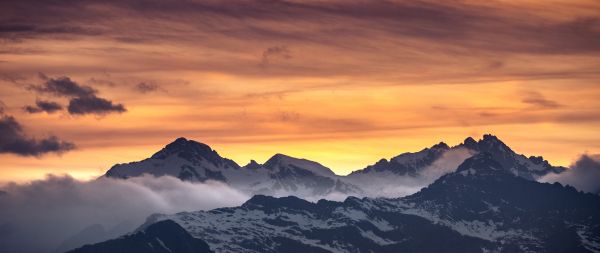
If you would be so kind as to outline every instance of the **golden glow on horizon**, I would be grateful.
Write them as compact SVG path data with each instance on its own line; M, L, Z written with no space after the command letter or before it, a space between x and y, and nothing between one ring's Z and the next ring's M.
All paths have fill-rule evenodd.
M0 182L25 181L52 173L67 173L84 180L103 174L112 164L142 160L180 136L206 143L223 155L244 166L251 158L261 163L277 152L318 161L341 175L404 152L414 152L442 141L454 146L469 136L480 138L483 133L495 134L516 151L528 155L541 155L555 165L569 165L579 154L600 152L600 50L593 37L599 35L597 16L600 5L597 1L494 1L490 2L466 1L451 7L464 15L438 17L458 27L455 33L447 33L448 27L429 17L406 19L396 15L367 18L299 10L296 18L285 19L269 13L237 19L223 13L191 14L184 12L169 18L136 16L110 5L93 8L112 10L114 18L72 20L70 25L88 28L100 34L34 35L0 42L7 48L0 53L0 99L6 106L5 115L12 115L23 125L28 136L43 137L51 134L75 143L79 148L61 155L47 154L37 158L0 153ZM50 77L68 76L77 83L97 88L100 97L125 105L127 112L120 114L73 116L63 111L55 114L28 114L21 109L40 98L67 104L67 98L34 93L26 89L27 85L42 83L38 71ZM142 82L154 84L160 89L144 93L135 90L135 85ZM446 14L448 6L440 4L439 15ZM462 16L482 21L459 20ZM331 4L326 1L309 4Z

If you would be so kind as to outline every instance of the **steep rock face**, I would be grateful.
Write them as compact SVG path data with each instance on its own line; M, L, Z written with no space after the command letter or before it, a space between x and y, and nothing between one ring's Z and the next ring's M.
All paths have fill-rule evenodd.
M299 249L309 252L489 252L595 252L600 251L600 196L581 193L570 187L564 187L558 184L544 184L518 177L505 168L488 153L482 153L466 160L457 171L441 177L428 187L413 195L394 199L379 198L375 199L350 197L343 202L321 200L314 203L293 197L277 198L257 195L240 207L215 209L210 211L188 212L171 215L155 215L148 219L147 225L167 218L175 221L197 238L203 238L217 252L277 252Z
M77 249L67 252L69 253L208 253L212 252L207 244L203 241L193 237L185 230L175 222L168 220L164 220L148 226L144 229L132 234L115 239L91 245L87 245Z
M533 156L527 157L521 154L515 152L503 142L495 136L487 134L482 137L484 138L477 142L473 139L469 137L460 145L459 145L478 152L479 153L489 153L497 162L501 164L503 168L507 169L516 175L531 180L535 180L549 173L562 173L566 168L562 167L552 166L540 156Z

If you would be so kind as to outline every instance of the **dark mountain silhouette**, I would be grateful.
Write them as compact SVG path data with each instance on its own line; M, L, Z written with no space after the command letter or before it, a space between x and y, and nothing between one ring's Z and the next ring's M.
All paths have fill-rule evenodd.
M148 226L144 229L132 234L128 235L122 237L91 245L87 245L77 249L67 252L70 253L211 253L209 246L203 241L193 237L185 230L181 226L174 222L169 220L164 220Z
M403 198L362 198L350 197L342 202L322 200L314 203L294 197L277 198L259 195L252 198L240 207L215 209L210 211L187 212L170 215L152 215L144 227L166 219L175 221L197 238L202 238L217 252L481 252L597 252L600 248L600 196L582 192L559 184L537 183L514 174L488 153L480 153L464 161L456 171L443 176L417 193Z

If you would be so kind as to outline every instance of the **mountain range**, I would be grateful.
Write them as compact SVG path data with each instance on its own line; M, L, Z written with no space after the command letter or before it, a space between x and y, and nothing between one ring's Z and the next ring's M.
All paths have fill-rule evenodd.
M426 187L414 194L397 198L365 198L349 197L340 202L327 200L311 202L292 196L278 198L264 195L256 195L239 207L219 208L214 210L152 215L135 233L114 240L81 248L71 252L106 252L106 244L133 245L143 241L155 248L161 240L160 236L139 239L135 236L150 234L156 226L168 222L170 229L182 234L181 238L194 238L206 243L213 252L600 252L600 195L580 192L572 187L533 181L514 167L505 167L509 160L484 151L476 154L462 162L456 170L442 176ZM146 252L188 252L165 244L160 250Z
M275 196L325 197L335 194L361 196L377 196L396 197L410 194L429 184L444 174L454 171L464 160L478 153L487 153L513 174L528 180L535 180L549 173L562 173L566 168L551 165L540 156L527 157L516 153L495 136L487 134L477 141L470 137L460 144L451 147L442 142L414 153L404 153L390 159L383 159L363 169L355 171L347 176L336 175L332 170L314 161L277 154L273 156L261 165L253 160L245 166L240 166L232 160L223 157L208 145L183 138L178 138L150 157L141 161L115 165L106 172L105 177L126 179L147 174L158 176L173 176L185 181L202 182L209 180L221 181L243 192Z

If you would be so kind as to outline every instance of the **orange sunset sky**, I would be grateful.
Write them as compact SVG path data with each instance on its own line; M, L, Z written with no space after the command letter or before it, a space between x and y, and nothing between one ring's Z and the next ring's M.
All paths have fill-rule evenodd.
M222 155L244 166L252 158L261 163L277 152L318 161L341 175L407 151L416 151L442 141L454 146L469 136L479 138L485 133L495 134L520 154L543 156L555 165L569 165L579 154L600 152L600 1L573 0L563 1L150 1L143 3L128 1L23 1L0 1L0 98L2 109L0 128L0 182L32 180L52 174L67 173L77 178L88 179L101 175L114 164L139 160L148 157L168 143L181 136L208 144Z

